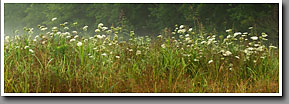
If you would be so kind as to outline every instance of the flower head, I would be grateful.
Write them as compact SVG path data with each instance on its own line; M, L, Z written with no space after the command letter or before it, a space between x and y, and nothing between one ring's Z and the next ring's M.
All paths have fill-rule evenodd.
M52 21L54 21L58 18L54 17L56 18L52 18Z
M88 26L84 26L83 29L85 31L87 31Z
M79 46L82 46L82 42L79 42L78 41L77 46L81 47Z
M209 60L208 63L209 64L213 62L213 60Z
M162 44L161 46L162 48L166 48L165 44Z
M33 53L35 52L31 49L29 49L29 52Z
M72 42L73 42L77 40L75 39L74 38L69 41Z
M72 31L73 34L77 34L77 31Z
M139 51L138 49L136 52L136 55L140 55L141 53L140 49Z
M104 53L100 55L104 56L108 56L107 55L106 53Z
M258 37L256 36L251 37L252 40L258 40Z

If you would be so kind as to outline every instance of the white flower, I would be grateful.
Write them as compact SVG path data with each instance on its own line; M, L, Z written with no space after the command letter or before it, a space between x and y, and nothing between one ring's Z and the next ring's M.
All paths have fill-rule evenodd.
M46 26L45 28L41 28L41 31L44 31L48 29Z
M24 49L30 48L29 47L29 46L25 46Z
M102 39L103 37L101 35L97 35L97 38Z
M269 46L269 48L272 48L277 49L279 47L273 46Z
M225 51L227 52L223 53L224 56L230 56L232 53L229 51Z
M74 38L69 41L72 42L76 41Z
M262 33L262 37L264 37L264 38L268 36L266 33Z
M8 36L6 36L5 39L6 42L9 42L10 37Z
M234 32L234 37L235 37L242 34L241 32L236 32L235 34Z
M100 55L104 56L108 56L107 55L106 53L104 53Z
M162 44L161 46L162 48L166 48L165 44Z
M250 47L246 48L251 51L255 49L251 47Z
M209 64L213 62L213 60L209 60L208 63Z
M101 36L105 38L106 36L107 35L103 35Z
M89 39L84 39L84 42L87 42L88 40Z
M53 27L52 30L57 30L58 28L57 27Z
M33 53L35 52L31 49L29 49L29 52Z
M77 31L72 31L73 34L77 34Z
M194 59L194 61L200 61L198 59Z
M226 30L226 32L231 32L232 30L233 29L230 29Z
M84 26L83 29L85 31L87 31L88 26Z
M103 23L99 23L98 26L99 28L103 26Z
M192 28L188 28L190 29L187 31L191 32L192 30Z
M156 37L161 38L162 38L162 35L159 35Z
M104 30L108 29L108 27L102 27L102 30Z
M95 30L96 33L101 31L98 29Z
M65 25L66 25L69 23L67 22L62 23Z
M72 37L69 35L65 37L68 39Z
M253 27L249 27L248 29L253 29Z
M52 21L54 21L58 18L54 17L56 18L52 18Z
M208 43L206 41L202 41L201 44L203 44Z
M140 55L141 53L140 49L139 51L138 49L136 52L136 55Z
M229 35L226 37L228 39L232 37L233 36Z
M64 27L65 30L68 30L70 28L68 27Z
M251 37L252 40L258 40L258 37L256 36Z
M182 30L179 30L176 32L181 34L186 32L186 30L184 29L180 29Z
M79 46L82 46L82 42L79 42L78 41L77 46L81 47Z
M245 35L246 35L249 33L247 32L242 33Z
M180 25L180 29L183 29L184 27L184 25Z
M134 51L132 50L134 49L129 49L130 52Z
M189 34L186 34L185 37L189 37Z
M239 56L235 56L235 58L240 59L240 57Z
M80 36L76 35L75 34L74 38L78 38Z
M261 46L258 44L254 44L255 47Z
M114 56L118 59L121 57L119 56Z

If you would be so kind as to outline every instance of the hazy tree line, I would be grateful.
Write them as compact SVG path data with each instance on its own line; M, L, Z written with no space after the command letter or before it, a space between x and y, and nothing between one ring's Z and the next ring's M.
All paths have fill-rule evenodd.
M23 27L32 27L37 28L37 25L56 26L67 21L71 23L75 22L79 23L75 29L81 29L84 25L89 25L88 31L92 34L98 23L102 23L109 27L112 26L124 26L128 31L133 30L140 35L156 35L161 33L164 29L172 31L176 24L183 24L191 27L196 31L211 33L217 33L220 35L225 34L225 30L231 28L237 31L244 32L249 31L247 28L253 26L256 32L266 32L269 36L269 40L277 40L279 29L278 23L279 19L279 11L278 4L5 4L5 9L4 13L5 21L5 34L13 34L17 30L23 30ZM53 17L58 17L57 22L50 22Z

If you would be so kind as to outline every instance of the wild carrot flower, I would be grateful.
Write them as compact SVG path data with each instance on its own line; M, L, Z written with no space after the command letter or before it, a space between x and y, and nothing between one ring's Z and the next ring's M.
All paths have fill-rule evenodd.
M54 21L58 18L54 17L56 18L52 18L52 21Z
M69 41L72 42L73 42L77 40L75 39L74 38Z
M9 39L11 38L9 36L5 36L5 41L7 42L11 41Z
M87 31L88 26L84 26L83 29L85 31Z
M82 42L79 42L78 41L77 46L81 47L79 46L82 46Z
M101 31L98 29L95 30L96 34L97 33Z
M25 46L24 49L28 49L29 47L30 46Z
M266 33L262 33L262 37L264 37L264 38L268 36Z
M140 55L141 53L140 49L139 51L138 49L136 52L136 55Z
M241 32L236 32L235 34L234 32L234 37L235 37L242 34Z
M72 31L73 34L77 34L77 31Z
M213 60L209 60L208 63L209 64L213 62Z
M226 32L231 32L232 30L233 29L230 29L226 30Z
M100 29L103 25L103 23L99 23L98 26Z
M107 55L106 53L104 53L100 55L104 56L108 56Z
M180 25L180 29L183 29L184 27L184 25Z
M29 52L33 53L35 52L31 49L29 49Z
M166 48L165 44L162 44L161 46L162 48Z
M76 35L74 37L75 39L79 37L80 36Z
M225 56L229 56L233 53L229 52L231 51L227 51L222 54Z
M251 37L252 40L258 40L258 37L256 36Z
M277 49L279 47L274 46L270 45L272 46L269 46L269 48Z

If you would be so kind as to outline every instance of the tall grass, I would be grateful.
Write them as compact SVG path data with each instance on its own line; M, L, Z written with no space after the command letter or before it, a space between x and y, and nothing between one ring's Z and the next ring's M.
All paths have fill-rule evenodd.
M137 92L142 93L175 92L204 93L211 92L219 93L228 92L235 93L264 92L277 93L279 90L279 63L278 48L274 46L265 46L267 34L254 34L251 27L252 32L245 33L235 32L231 29L227 30L227 34L221 36L212 34L200 33L196 34L190 27L182 25L176 26L175 30L166 34L162 34L157 37L137 37L133 31L130 32L128 40L122 39L123 36L122 27L113 27L109 28L100 23L95 31L96 33L91 36L86 33L88 26L83 27L83 31L74 31L69 29L73 24L64 23L59 26L50 29L44 26L38 26L42 32L35 34L33 28L24 28L27 32L20 36L5 36L4 62L5 76L4 80L6 93L25 93L34 92L38 93L43 92L49 93L92 92Z

